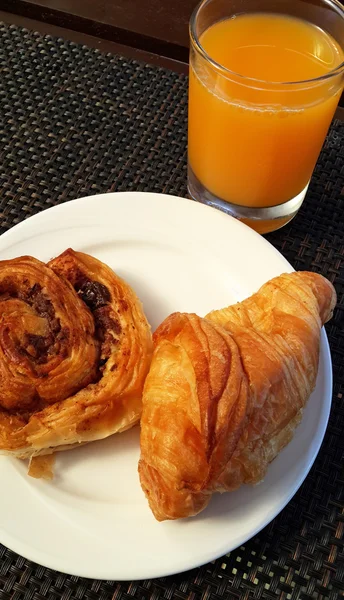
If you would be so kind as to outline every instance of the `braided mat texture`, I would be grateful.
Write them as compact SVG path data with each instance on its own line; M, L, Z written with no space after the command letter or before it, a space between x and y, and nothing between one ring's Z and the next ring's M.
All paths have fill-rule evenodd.
M1 232L39 211L78 197L109 191L140 190L186 195L187 80L184 76L115 56L108 55L59 39L0 24L0 216ZM181 600L259 599L308 600L333 600L344 596L343 511L344 387L344 124L335 120L330 131L301 211L290 225L266 237L298 269L309 269L322 273L335 283L338 294L338 306L334 317L327 329L333 357L334 381L333 407L325 440L313 468L297 494L277 518L257 536L229 555L193 571L176 576L152 581L126 582L95 581L61 574L34 564L0 545L0 600L152 600L177 598Z

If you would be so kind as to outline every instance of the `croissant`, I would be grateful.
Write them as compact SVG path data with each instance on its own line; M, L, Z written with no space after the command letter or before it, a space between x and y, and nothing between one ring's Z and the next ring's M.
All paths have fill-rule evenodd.
M107 266L91 256L69 249L47 264L28 256L0 262L0 451L21 458L30 458L70 448L75 445L103 438L132 426L140 419L143 384L150 365L152 350L151 332L140 302L132 289Z
M255 294L242 302L201 318L194 314L171 314L154 333L154 350L150 371L144 387L141 427L139 474L142 487L157 520L174 519L195 515L206 507L213 493L233 490L244 484L255 484L264 478L268 465L291 439L295 428L301 419L303 408L315 385L317 375L321 326L331 318L336 301L336 295L332 284L322 276L306 272L295 272L272 279Z

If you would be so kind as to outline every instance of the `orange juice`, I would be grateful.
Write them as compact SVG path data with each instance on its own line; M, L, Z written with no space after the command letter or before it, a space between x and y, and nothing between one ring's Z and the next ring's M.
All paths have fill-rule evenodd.
M223 20L209 27L200 37L200 42L207 55L225 69L218 68L197 55L191 62L189 90L189 134L188 147L190 168L203 186L218 198L241 206L266 207L278 205L295 197L307 186L340 96L342 83L340 76L304 83L324 75L339 66L343 60L343 52L335 40L323 30L298 18L266 13L251 13Z

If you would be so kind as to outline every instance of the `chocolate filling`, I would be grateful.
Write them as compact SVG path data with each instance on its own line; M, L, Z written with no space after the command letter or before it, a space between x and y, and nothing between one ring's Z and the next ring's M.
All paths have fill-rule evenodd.
M93 314L96 328L96 335L101 343L101 349L100 370L103 371L106 363L113 349L114 344L119 342L113 337L113 333L118 336L122 330L121 326L118 320L112 316L111 310L111 306L104 306L95 310Z
M109 330L111 330L117 335L121 334L122 329L119 321L109 314L110 311L108 307L102 307L94 311L94 317L97 331L99 329L99 337L103 342L104 337L104 333Z
M55 317L55 313L54 308L52 302L43 294L41 284L35 284L24 298L28 304L32 306L37 313L41 316L47 318L51 322Z
M32 334L26 334L27 346L26 351L35 358L41 357L42 355L47 353L48 349L53 342L53 337L54 336L50 335L46 337L40 335Z
M55 317L55 312L53 304L49 298L42 292L42 286L37 283L28 291L18 295L31 306L39 316L46 318L49 324L49 328L50 332L48 336L43 336L32 334L27 334L27 344L25 350L28 355L38 364L42 364L46 363L51 355L58 354L61 349L61 342L69 339L69 330L66 328L61 328L60 320Z
M108 335L111 332L118 336L122 330L119 320L114 317L110 306L107 305L111 302L111 295L107 287L103 284L97 281L92 281L83 273L79 269L76 275L74 287L81 298L89 308L93 314L96 330L96 336L102 344L102 350L99 366L102 371L106 363L111 349L111 344L116 343L112 336Z
M104 306L111 301L111 296L109 291L107 287L101 283L96 281L86 280L80 285L77 291L81 298L90 309L93 312L99 308Z
M44 336L33 334L26 334L25 353L38 364L45 364L51 356L58 354L62 351L64 358L68 353L66 349L61 349L61 342L68 342L69 336L69 331L67 327L62 328L60 327L57 334L53 331L50 322L50 333L48 336ZM55 321L59 321L56 318Z

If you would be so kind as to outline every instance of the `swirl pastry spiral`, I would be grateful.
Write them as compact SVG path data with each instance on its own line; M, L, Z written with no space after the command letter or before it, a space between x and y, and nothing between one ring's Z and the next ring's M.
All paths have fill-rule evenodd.
M301 420L303 408L314 388L317 376L321 326L331 318L336 301L336 295L332 284L322 276L313 273L299 272L282 275L265 284L257 293L242 302L222 310L212 312L203 319L193 314L174 313L164 321L154 334L154 351L150 371L145 383L141 424L141 454L139 469L141 484L155 517L159 520L193 516L206 507L213 493L234 490L244 483L256 483L263 479L269 464L291 439L296 426Z
M101 438L130 427L139 420L141 413L141 398L144 381L150 365L152 348L151 333L140 302L131 288L108 267L93 257L69 249L47 264L28 256L0 262L0 380L1 384L0 409L0 451L22 458L30 458Z

